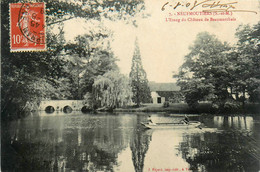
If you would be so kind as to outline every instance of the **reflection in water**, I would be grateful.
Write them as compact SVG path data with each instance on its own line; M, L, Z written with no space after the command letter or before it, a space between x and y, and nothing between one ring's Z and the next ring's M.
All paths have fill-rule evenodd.
M258 141L252 137L253 131L253 117L239 116L232 117L224 116L215 116L214 119L214 123L216 127L221 128L227 128L222 133L217 132L213 134L208 132L204 133L200 133L189 135L184 135L185 141L180 144L179 149L183 156L191 166L190 165L190 169L194 171L259 171L259 162L260 158L259 154L260 150L258 146L259 146L259 139Z
M130 145L132 153L132 158L135 169L136 172L141 172L143 171L144 163L145 156L148 149L151 138L151 136L149 135L145 135L144 132L136 130L133 135L131 141L131 145ZM140 117L139 115L138 117Z
M129 118L126 116L119 118L116 116L111 116L107 118L104 116L39 116L29 120L27 119L21 120L9 127L12 137L12 142L11 147L13 150L10 154L16 154L19 159L17 169L22 169L29 170L38 169L51 171L76 170L96 171L99 170L112 170L114 165L116 165L117 154L128 146L129 134L131 131L117 129L122 125L127 126L132 123L133 118ZM7 162L11 164L16 162ZM129 124L123 124L127 122L129 122Z
M146 156L145 162L144 171L148 171L154 169L162 170L169 169L189 169L189 165L178 153L177 146L178 148L179 143L183 141L182 134L182 133L186 131L180 130L148 130L150 131L146 131L151 135L151 140L150 144L149 149Z
M253 121L253 117L249 116L232 116L234 117L228 116L215 116L214 119L214 124L218 127L225 127L227 126L228 128L235 129L250 131L252 131Z
M126 114L114 115L116 114L96 114L98 115L71 113L72 114L57 113L50 115L44 112L39 115L33 115L26 118L6 124L2 128L2 169L8 171L33 171L37 170L46 171L137 171L136 172L161 170L200 171L256 171L260 170L259 163L260 158L258 145L260 141L259 136L259 121L249 116L243 116L225 117L221 116L209 117L194 116L191 120L199 120L204 123L207 128L198 129L152 130L143 130L139 123L146 120L146 115ZM179 120L179 118L153 114L153 117L158 120L173 121Z
M256 153L260 151L255 143L240 134L236 133L225 132L225 134L221 133L216 133L216 135L212 135L211 133L202 133L194 135L185 135L187 141L181 143L179 148L184 158L190 165L190 169L194 171L255 171L259 171L259 161L260 157ZM204 139L201 139L201 135L203 135Z

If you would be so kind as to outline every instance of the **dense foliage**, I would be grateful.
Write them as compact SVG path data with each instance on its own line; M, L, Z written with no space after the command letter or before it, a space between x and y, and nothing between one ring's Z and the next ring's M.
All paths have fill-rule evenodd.
M226 43L222 43L217 37L206 32L199 33L194 43L190 48L190 53L185 56L185 63L181 66L178 76L177 74L178 80L177 84L181 87L181 91L184 93L186 102L192 107L196 107L199 101L211 101L214 108L221 110L226 110L235 109L245 104L246 101L260 102L260 52L259 54L260 46L260 23L259 23L253 27L243 25L238 28L236 35L238 39L238 42L236 46L232 47Z
M101 76L98 76L95 80L94 85L93 83L94 89L94 102L96 102L96 106L100 105L98 106L104 107L109 109L113 109L118 107L122 107L127 105L132 102L131 101L132 95L130 83L128 78L122 74L120 74L118 70L114 70L116 71L110 71Z
M71 91L71 99L82 99L84 95L85 95L92 91L92 86L96 77L103 74L108 71L113 69L117 69L115 62L115 58L111 49L109 45L109 42L105 40L106 35L105 32L102 32L102 36L98 33L90 35L83 35L76 37L74 43L69 43L64 46L66 54L64 58L66 59L68 63L67 68L70 86L68 89ZM107 42L107 46L104 45L105 42ZM99 43L102 42L102 44Z
M235 91L243 94L243 96L246 92L249 96L250 101L255 102L260 102L260 22L252 27L251 27L247 25L241 25L237 30L236 37L237 35L238 41L236 49L236 53L237 71L235 76L238 80L232 84L235 86Z
M147 103L151 101L151 94L150 89L148 85L148 82L145 70L143 69L141 57L140 52L137 41L136 39L135 45L135 49L132 61L131 71L129 76L130 76L131 85L133 94L133 102L137 104L137 106L140 106L141 103Z
M2 55L1 62L1 113L2 119L9 116L16 117L25 110L32 110L32 107L37 107L37 104L43 99L80 99L88 93L92 91L92 85L96 77L112 69L117 68L114 62L115 58L108 43L106 46L101 45L106 37L110 36L103 29L98 32L91 32L88 34L77 37L74 42L66 42L64 35L64 22L74 18L80 18L88 20L93 19L100 23L102 16L111 20L125 20L129 21L136 13L141 11L144 7L142 1L130 0L125 1L117 0L112 0L98 1L94 0L86 1L60 1L46 0L47 46L48 48L46 52L26 52L10 53L9 24L9 3L14 3L19 2L16 0L3 0L1 3L1 51ZM59 31L54 33L54 28Z

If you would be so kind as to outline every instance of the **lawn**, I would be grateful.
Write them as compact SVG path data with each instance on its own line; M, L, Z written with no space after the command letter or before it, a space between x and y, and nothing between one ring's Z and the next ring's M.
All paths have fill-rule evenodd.
M116 112L163 112L182 113L218 113L218 111L217 110L212 108L211 105L211 103L200 103L197 109L193 109L189 107L188 106L186 103L171 103L170 102L169 107L163 107L163 104L153 104L149 103L151 104L142 104L141 107L130 106L123 108L118 108L113 110ZM227 112L227 111L224 113L259 113L260 111L260 105L258 104L246 104L244 108L234 110L234 111Z

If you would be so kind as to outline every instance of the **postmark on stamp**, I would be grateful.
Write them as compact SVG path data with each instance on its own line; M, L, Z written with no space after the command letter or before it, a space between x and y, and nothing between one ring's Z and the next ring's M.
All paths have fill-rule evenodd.
M10 48L11 52L28 51L41 51L46 50L46 43L45 45L46 37L45 14L45 5L42 1L37 3L11 3L10 6Z

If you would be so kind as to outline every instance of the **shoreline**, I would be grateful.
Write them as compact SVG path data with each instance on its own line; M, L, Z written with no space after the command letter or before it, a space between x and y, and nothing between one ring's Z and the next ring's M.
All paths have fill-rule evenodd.
M222 113L226 114L243 113L260 113L260 104L257 103L253 104L246 104L244 108L240 108L227 111L220 111L216 109L212 108L210 103L200 103L198 107L199 108L194 109L190 108L186 103L172 103L174 104L170 104L169 107L163 107L163 104L145 104L140 107L135 107L117 108L112 111L115 112L160 112L164 112L182 114L193 114L202 113L217 114Z

